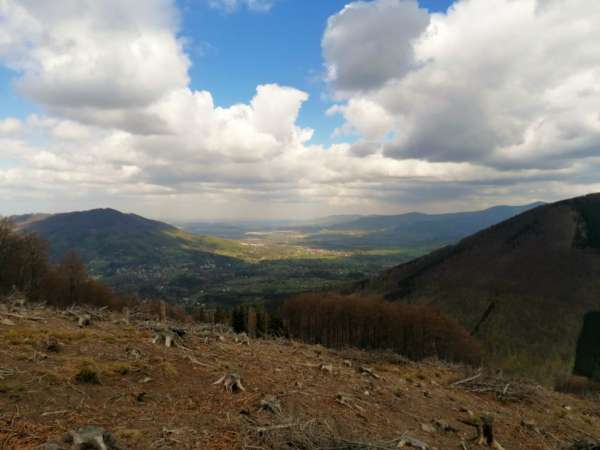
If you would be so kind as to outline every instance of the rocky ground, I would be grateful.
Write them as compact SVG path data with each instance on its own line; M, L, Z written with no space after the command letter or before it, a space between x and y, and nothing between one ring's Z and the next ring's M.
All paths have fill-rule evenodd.
M77 448L80 428L94 426L93 431L107 431L97 448L148 449L385 449L397 448L458 449L492 448L515 449L593 449L592 440L600 438L600 403L564 395L533 384L497 378L469 369L433 361L411 363L387 353L337 351L285 340L253 340L205 325L160 324L147 318L132 318L128 324L124 315L90 311L90 324L81 311L61 312L0 304L0 450ZM493 438L488 434L478 443L478 426L491 424ZM166 347L165 338L174 340L175 346ZM573 445L588 439L590 445Z

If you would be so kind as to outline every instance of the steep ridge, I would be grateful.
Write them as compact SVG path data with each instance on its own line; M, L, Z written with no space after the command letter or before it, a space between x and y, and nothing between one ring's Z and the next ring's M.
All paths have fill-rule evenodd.
M374 292L396 301L431 304L455 317L484 340L491 360L502 368L529 373L546 380L572 369L578 336L586 313L600 308L600 193L538 207L467 238L458 243L389 270L377 277L359 284L356 290Z

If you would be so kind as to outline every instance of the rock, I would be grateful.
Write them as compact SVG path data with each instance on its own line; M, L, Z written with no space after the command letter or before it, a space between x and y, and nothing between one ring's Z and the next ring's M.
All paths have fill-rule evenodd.
M71 431L67 437L66 442L71 443L76 450L118 450L118 447L114 438L109 432L100 427L94 426L87 426L77 430Z
M0 324L7 326L15 326L15 322L9 319L5 318L4 318L0 320Z
M429 433L434 433L437 431L435 427L433 425L424 423L425 424L421 424L421 427L422 431Z

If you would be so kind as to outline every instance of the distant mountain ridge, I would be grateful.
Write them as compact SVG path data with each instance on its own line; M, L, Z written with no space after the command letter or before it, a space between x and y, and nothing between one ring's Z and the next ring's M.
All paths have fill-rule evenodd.
M357 286L358 291L376 293L395 301L432 304L457 318L483 338L493 360L501 367L517 371L525 369L536 371L535 375L542 378L568 372L573 368L577 338L587 312L600 309L600 193L539 206L464 239L460 242L391 269Z
M338 221L326 227L312 226L313 231L322 228L327 228L327 233L323 235L316 234L307 238L307 243L325 248L335 249L348 248L385 248L415 246L427 246L434 247L448 244L514 216L544 204L538 202L530 204L517 206L497 206L479 211L435 214L430 214L415 212L398 215L378 215L364 216L345 221ZM310 226L302 229L309 230Z

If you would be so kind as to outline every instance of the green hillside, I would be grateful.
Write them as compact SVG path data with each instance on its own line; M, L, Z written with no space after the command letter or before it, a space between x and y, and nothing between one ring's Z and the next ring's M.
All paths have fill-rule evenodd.
M68 252L73 250L80 254L91 274L110 283L119 291L191 304L200 302L231 303L242 301L256 301L341 283L375 273L382 268L381 261L387 261L387 257L353 256L340 252L310 248L272 239L256 239L234 240L193 234L164 223L151 220L132 214L124 214L111 209L96 210L50 215L20 216L12 218L18 227L36 233L50 243L52 259L58 261Z

